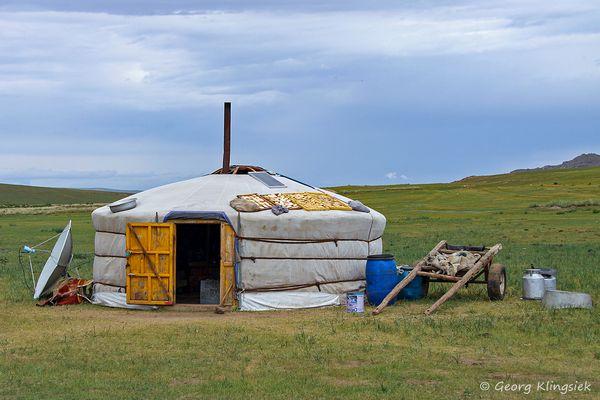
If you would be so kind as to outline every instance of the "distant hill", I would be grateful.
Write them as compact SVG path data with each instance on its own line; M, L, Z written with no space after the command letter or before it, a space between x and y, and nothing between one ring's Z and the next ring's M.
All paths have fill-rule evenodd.
M496 186L500 187L509 186L524 186L522 187L537 186L556 187L565 184L570 184L596 187L600 187L600 167L593 167L589 168L574 168L568 169L564 168L527 170L523 173L512 173L482 176L470 176L454 182L450 184L489 186Z
M119 189L107 188L95 187L92 187L88 188L81 188L82 190L97 191L107 192L120 193L130 194L137 193L141 192L143 190L125 189Z
M111 192L94 190L54 188L6 184L0 184L0 207L29 206L37 206L53 204L80 204L103 203L109 203L127 196L127 193L119 192Z
M559 165L547 165L542 167L530 169L518 169L511 172L511 173L515 173L531 171L540 170L565 169L583 168L600 167L600 155L593 153L589 153L580 155L571 160L566 161Z

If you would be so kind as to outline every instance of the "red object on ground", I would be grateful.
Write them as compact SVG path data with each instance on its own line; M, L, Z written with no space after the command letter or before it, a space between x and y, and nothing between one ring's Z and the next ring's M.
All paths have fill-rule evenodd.
M86 292L93 281L89 280L74 278L67 278L60 281L56 284L51 297L37 303L41 306L50 305L66 305L79 304L88 300Z

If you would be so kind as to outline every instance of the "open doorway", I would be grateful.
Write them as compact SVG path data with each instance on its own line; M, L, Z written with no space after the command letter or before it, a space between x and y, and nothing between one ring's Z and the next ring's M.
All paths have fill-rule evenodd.
M194 224L176 224L176 303L193 304L219 304L220 298L220 231L220 224L213 224L198 223Z

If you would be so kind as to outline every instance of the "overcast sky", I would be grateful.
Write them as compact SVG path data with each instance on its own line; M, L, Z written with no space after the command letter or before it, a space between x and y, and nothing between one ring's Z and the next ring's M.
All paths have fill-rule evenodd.
M282 1L23 1L0 1L0 182L69 187L98 187L140 189L207 173L219 167L222 155L223 101L232 101L232 162L259 165L317 185L409 183L455 180L468 175L500 173L514 169L561 162L584 152L600 152L600 3L596 1L396 1L394 7L383 1L306 1L288 5Z

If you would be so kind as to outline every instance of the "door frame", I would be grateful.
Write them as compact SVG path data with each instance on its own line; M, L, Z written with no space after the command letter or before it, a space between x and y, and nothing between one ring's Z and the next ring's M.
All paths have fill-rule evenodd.
M237 305L237 300L235 294L236 287L235 276L235 232L229 224L220 220L212 219L176 219L167 221L175 224L174 234L175 236L174 248L177 249L177 224L207 224L220 226L220 261L219 265L220 299L219 304L213 305L226 306L233 306ZM173 254L174 276L174 284L176 288L177 277L176 250Z
M165 226L172 226L172 249L171 254L172 260L172 275L171 296L172 301L159 304L152 302L140 302L130 303L130 290L127 291L127 304L135 304L173 305L177 304L176 299L177 265L177 224L211 224L220 226L220 267L219 265L220 287L219 304L213 304L220 306L236 306L238 302L235 294L236 290L235 269L235 232L229 223L214 219L175 219L160 223L142 222L135 222L127 223L127 232L129 232L130 226L142 225ZM127 260L127 268L129 268L129 260ZM127 252L129 252L129 246L127 246ZM134 240L130 238L126 240Z

